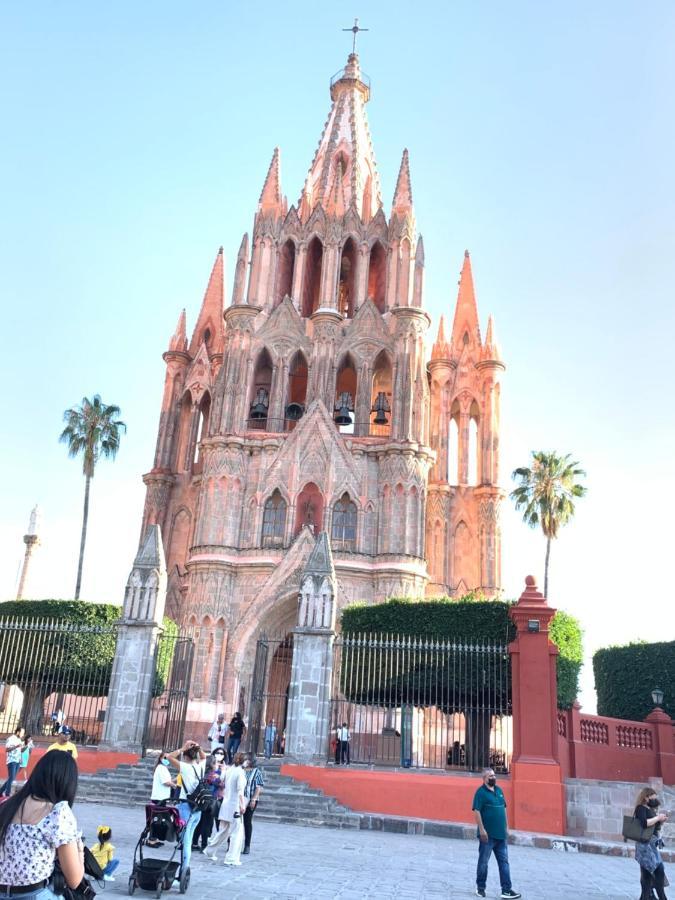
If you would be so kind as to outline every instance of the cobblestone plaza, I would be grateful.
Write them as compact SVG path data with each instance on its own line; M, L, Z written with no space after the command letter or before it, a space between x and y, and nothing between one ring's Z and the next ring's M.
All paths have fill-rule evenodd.
M192 858L192 880L187 896L195 900L220 900L224 897L243 900L295 898L427 898L475 896L476 847L474 841L288 825L255 822L251 855L242 859L242 867L235 869L211 862L197 853ZM620 900L639 896L638 865L631 859L512 846L509 850L513 882L526 900L559 900L570 897L591 900ZM102 896L126 896L134 846L143 826L143 808L126 809L96 804L78 804L75 811L81 828L91 844L98 824L110 825L117 854L121 861L116 882L107 884ZM495 861L491 862L486 895L495 898L500 894ZM137 889L136 897L153 896ZM179 896L176 888L164 896Z

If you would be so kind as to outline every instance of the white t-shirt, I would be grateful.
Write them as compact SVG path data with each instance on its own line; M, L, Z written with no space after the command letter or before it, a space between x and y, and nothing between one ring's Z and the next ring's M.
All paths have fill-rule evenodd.
M347 727L339 727L337 730L337 739L340 741L349 741L350 737L349 730Z
M168 766L161 763L154 769L153 782L151 796L152 801L160 801L169 799L171 794L171 774Z
M7 739L5 745L7 756L7 763L21 763L21 753L23 742L17 735L10 735Z
M210 742L212 751L224 745L224 739L229 729L228 724L224 721L220 724L216 719L212 725L207 736Z
M204 777L205 767L205 760L198 759L194 761L181 761L180 766L180 772L182 783L180 798L184 800L197 786L200 779Z

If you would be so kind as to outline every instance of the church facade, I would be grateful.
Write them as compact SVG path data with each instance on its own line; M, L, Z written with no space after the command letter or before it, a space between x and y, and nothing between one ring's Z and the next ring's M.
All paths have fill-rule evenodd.
M167 613L196 632L197 650L193 694L205 717L214 701L245 710L257 636L262 632L287 633L296 625L301 574L320 531L328 534L335 568L338 609L354 601L377 603L393 596L462 595L475 588L492 597L500 590L499 506L504 493L498 486L500 376L503 369L491 319L482 340L468 252L464 258L451 329L441 321L430 355L426 349L430 318L424 308L424 246L415 221L408 153L404 150L390 213L385 210L366 115L370 89L355 53L330 84L331 110L299 200L289 207L281 189L279 151L275 150L256 210L251 238L245 233L237 257L230 300L226 304L222 248L217 255L195 327L188 341L184 311L164 356L166 373L154 466L144 479L147 489L141 534L153 523L161 526L168 573Z

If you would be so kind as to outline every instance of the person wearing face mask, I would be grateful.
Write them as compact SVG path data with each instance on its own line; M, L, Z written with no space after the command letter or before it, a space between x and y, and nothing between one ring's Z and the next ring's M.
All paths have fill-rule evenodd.
M667 814L657 812L660 804L655 791L651 788L643 788L637 798L634 818L638 820L642 828L654 827L653 836L647 841L636 841L635 859L640 866L641 900L652 900L654 895L651 889L655 889L658 900L667 900L665 892L665 870L659 851L662 845L661 834L661 826L667 819Z
M476 896L485 897L489 858L493 852L497 860L501 887L501 898L521 898L521 894L512 888L507 846L507 827L506 804L503 792L496 784L496 777L492 768L485 768L482 774L482 784L476 792L472 806L478 828L479 851L476 880Z

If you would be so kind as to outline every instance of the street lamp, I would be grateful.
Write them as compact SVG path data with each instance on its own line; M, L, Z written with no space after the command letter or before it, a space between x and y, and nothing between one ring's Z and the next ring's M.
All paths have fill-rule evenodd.
M656 707L660 707L663 702L664 696L664 692L659 688L654 688L651 693L652 700L655 706Z

